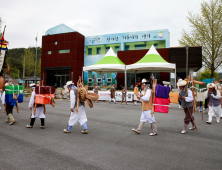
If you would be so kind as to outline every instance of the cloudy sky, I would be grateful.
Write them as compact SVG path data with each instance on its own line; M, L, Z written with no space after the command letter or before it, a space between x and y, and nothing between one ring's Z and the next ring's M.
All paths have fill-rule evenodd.
M182 29L190 30L188 21L186 18L189 10L197 14L200 10L200 3L203 0L110 0L112 1L104 0L65 0L61 1L55 0L7 0L1 1L0 10L0 16L2 19L2 27L6 26L5 39L9 41L9 49L23 47L35 46L35 38L38 32L38 46L41 46L41 37L45 31L46 31L50 28L63 23L86 36L93 35L98 35L116 33L164 29L169 29L170 33L170 46L172 47L179 46L178 41L181 35Z

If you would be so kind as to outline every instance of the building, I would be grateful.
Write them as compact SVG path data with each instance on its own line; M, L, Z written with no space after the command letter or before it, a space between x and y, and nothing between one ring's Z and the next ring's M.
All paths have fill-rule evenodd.
M173 63L177 64L176 65L177 76L182 78L186 78L186 47L178 47L174 48L165 48L157 49L158 53L168 62ZM189 73L195 72L199 70L202 66L202 47L189 47L188 50L188 63ZM148 51L148 49L143 49L139 50L121 51L118 51L117 56L127 65L132 64L140 60ZM158 84L162 84L162 81L170 81L171 77L170 78L170 73L164 72L154 72L154 75L157 80ZM122 88L120 87L124 85L124 81L125 75L122 73L118 73L117 76L117 88ZM127 83L128 87L134 85L135 83L135 74L129 73L127 73ZM136 77L144 78L148 79L151 75L151 73L141 73L136 75ZM171 81L173 85L175 83Z
M85 36L77 32L63 24L61 24L46 31L46 35L42 37L42 73L41 77L44 81L45 85L56 85L62 88L66 81L71 80L77 83L78 77L82 75L82 67L91 65L99 61L111 47L117 54L120 59L126 64L133 64L143 57L151 46L153 44L163 58L167 61L177 64L177 70L181 76L181 77L185 75L186 59L186 48L170 48L170 34L168 29L148 31L132 32L91 36ZM100 85L107 85L116 84L118 88L124 85L124 73L110 73L101 75L94 72L84 72L84 84L91 86L96 82ZM188 63L190 71L196 71L202 67L202 47L191 47L189 50L189 63ZM158 83L162 83L162 81L170 81L170 73L158 73L156 72L154 77L158 79ZM128 86L131 86L135 84L135 75L128 73L127 78ZM136 77L145 78L149 78L151 73L137 74Z
M144 49L149 49L153 43L156 49L161 48L169 48L169 32L166 28L165 30L142 31L138 32L133 32L113 34L90 36L85 37L85 49L84 66L88 66L93 64L97 62L101 59L103 58L103 57L109 49L111 46L117 55L119 51L128 51ZM94 72L84 72L84 84L93 85L94 85L95 81L100 85L108 85L115 84L117 85L119 74L115 73L102 74L102 75L98 74ZM126 64L132 62L123 62ZM125 84L120 84L123 85Z
M42 37L42 48L41 71L41 78L44 82L44 85L62 87L65 85L68 80L72 80L76 83L80 75L82 75L82 68L84 64L84 47L85 37L81 34L62 24L52 28L46 31L46 35Z

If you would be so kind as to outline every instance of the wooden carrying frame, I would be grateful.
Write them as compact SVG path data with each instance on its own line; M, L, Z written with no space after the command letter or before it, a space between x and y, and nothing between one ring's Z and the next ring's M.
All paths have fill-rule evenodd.
M193 79L193 75L192 77L190 73L190 76L186 76L188 77L184 80L187 81L187 85L188 87L188 83L191 82L193 87L196 87L196 84L204 85L207 83L204 82L196 81ZM197 108L196 110L196 105L195 96L197 96L197 92L194 91L194 88L190 89L192 90L193 96L193 102L194 112L196 115ZM203 107L202 110L202 122L204 122L203 119Z
M89 93L88 91L88 87L86 84L84 87L83 79L82 81L81 76L79 76L79 79L77 83L77 105L76 110L78 115L79 102L81 102L79 101L83 102L87 101L87 103L91 109L93 106L93 104L91 100L98 100L99 96L98 94L93 93Z
M157 79L154 79L153 81L151 94L152 96L152 105L151 114L152 118L154 114L154 104L153 106L156 92Z

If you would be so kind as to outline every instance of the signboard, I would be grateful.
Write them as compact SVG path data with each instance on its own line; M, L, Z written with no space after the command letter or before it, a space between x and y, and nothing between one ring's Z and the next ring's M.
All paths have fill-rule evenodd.
M110 96L111 94L109 90L107 91L102 92L104 91L100 91L98 92L99 98L98 100L103 100L105 101L110 100ZM134 92L127 92L126 96L126 100L129 101L133 101L133 98ZM122 101L122 92L116 92L115 99L116 97L116 101ZM90 91L88 92L92 92L94 91Z
M144 31L137 32L119 33L115 34L111 34L92 36L86 36L85 39L85 46L96 45L109 44L118 43L137 42L149 41L164 40L167 42L170 40L169 39L169 33L168 29L164 29L162 30ZM168 48L167 46L166 48Z

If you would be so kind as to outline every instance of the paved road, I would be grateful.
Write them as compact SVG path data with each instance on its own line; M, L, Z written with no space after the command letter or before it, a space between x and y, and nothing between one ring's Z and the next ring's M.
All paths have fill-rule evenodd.
M111 104L104 102L96 103L91 110L87 105L86 110L88 121L89 134L85 135L80 133L82 129L79 125L75 126L71 134L66 134L61 131L66 128L69 115L69 101L56 100L56 107L47 106L46 129L40 129L40 121L36 120L34 128L28 129L25 127L28 123L31 111L27 108L28 100L26 97L24 103L19 104L20 113L13 113L17 122L12 126L5 123L6 116L0 113L0 170L12 170L49 169L55 170L70 169L88 169L86 170L113 169L123 170L144 169L154 170L162 169L196 169L222 169L222 123L217 124L215 118L212 125L207 125L201 121L201 114L195 114L196 122L200 132L190 131L184 135L179 133L182 129L184 115L183 111L178 109L177 105L172 105L168 114L155 113L159 135L154 137L149 136L150 130L150 126L147 122L140 135L135 134L130 129L138 127L141 110L141 106ZM204 114L204 121L207 121L207 114Z

